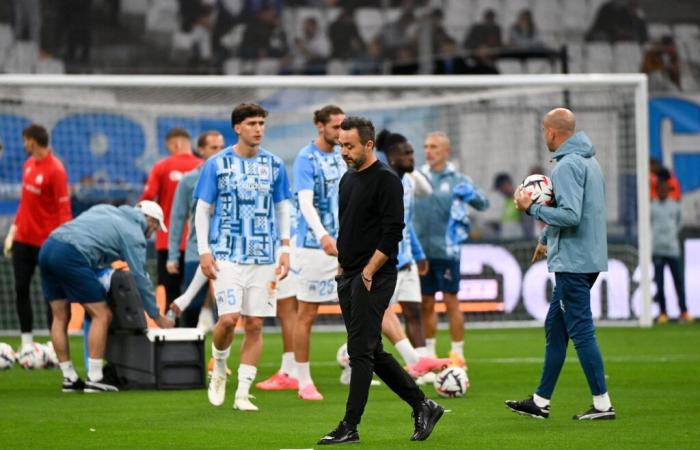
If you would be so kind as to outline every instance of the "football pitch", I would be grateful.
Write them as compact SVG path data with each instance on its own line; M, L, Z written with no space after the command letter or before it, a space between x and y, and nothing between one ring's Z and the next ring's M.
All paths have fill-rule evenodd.
M431 385L423 387L428 396L437 400L449 410L426 442L409 442L413 427L410 410L383 385L371 388L370 399L360 428L361 448L372 449L587 449L658 448L679 449L700 448L700 325L671 325L649 329L627 328L604 328L598 330L612 401L618 413L617 421L575 422L571 416L588 408L592 401L572 345L553 400L550 419L536 420L519 416L503 407L505 399L520 399L532 393L540 376L544 341L542 329L467 330L466 347L471 387L465 398L440 399ZM112 394L65 394L60 391L60 370L24 371L19 366L0 372L0 449L38 448L176 448L281 449L318 448L315 441L336 426L343 414L347 388L338 382L340 372L334 353L345 338L339 333L315 333L312 338L312 373L325 401L308 403L298 399L294 391L262 392L252 388L260 412L243 413L232 409L237 356L234 350L228 366L235 372L228 382L226 403L217 409L208 403L205 390L171 391L131 391ZM264 351L256 382L268 377L279 367L281 342L279 334L266 334ZM71 338L72 355L82 378L86 374L82 366L82 339ZM449 339L443 330L437 342L441 354L446 354ZM18 338L0 337L4 341L17 348ZM237 334L234 349L241 343Z

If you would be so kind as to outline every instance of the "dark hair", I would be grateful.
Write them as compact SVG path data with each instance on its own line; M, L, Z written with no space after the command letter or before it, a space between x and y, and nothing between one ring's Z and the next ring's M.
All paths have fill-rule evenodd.
M375 131L374 126L370 120L366 118L357 116L347 116L341 124L341 129L346 131L356 129L360 139L361 144L364 145L371 140L375 144Z
M166 141L169 141L170 139L177 138L183 138L190 139L190 134L184 128L176 127L171 129L170 129L166 135Z
M198 148L203 147L206 145L207 139L209 136L214 136L221 135L221 133L217 131L213 130L208 130L199 135L199 136L197 140L197 146Z
M512 183L512 179L511 177L508 173L502 172L496 175L494 179L494 188L498 188L505 183L509 182Z
M327 124L330 119L331 115L337 115L344 114L344 111L339 107L335 105L327 105L322 108L313 112L313 118L314 124L320 123Z
M377 135L376 140L376 146L377 150L383 152L387 154L391 151L396 149L398 145L407 142L406 137L400 134L396 133L392 133L388 130L384 129Z
M241 103L234 108L231 114L231 123L232 127L242 122L246 119L252 117L267 117L268 113L263 107L258 104L254 103Z
M49 144L49 135L47 131L43 126L36 124L31 124L22 131L22 136L28 139L33 139L39 146L43 147L47 147Z
M671 173L670 172L667 168L663 167L656 174L659 181L661 181L665 182L669 181L671 177Z

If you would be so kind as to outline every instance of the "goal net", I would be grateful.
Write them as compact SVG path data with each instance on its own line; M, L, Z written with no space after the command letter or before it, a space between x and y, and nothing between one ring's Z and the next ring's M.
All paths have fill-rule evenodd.
M651 303L646 100L646 78L642 75L549 75L445 77L290 77L0 76L0 136L4 149L0 157L0 231L3 237L15 211L20 192L22 165L26 157L20 131L31 122L42 124L50 131L52 148L65 165L70 180L74 215L96 203L132 203L137 200L152 164L166 154L164 139L169 129L176 126L187 129L195 141L199 134L210 129L222 132L228 145L236 140L230 126L230 109L240 102L259 102L270 112L263 146L284 159L290 172L296 153L317 135L311 119L313 110L326 104L337 104L349 114L370 117L378 131L384 128L405 135L415 148L417 167L424 164L423 142L430 132L443 131L451 141L453 164L490 196L491 208L484 212L471 211L471 240L462 247L459 299L469 322L493 323L544 320L553 280L544 262L529 263L541 225L511 211L508 193L496 190L496 181L512 180L515 186L530 173L550 174L554 166L541 132L541 117L553 107L568 106L577 115L577 128L589 134L605 176L610 270L600 276L591 293L594 318L650 325L653 312ZM19 329L15 312L11 262L0 256L0 331ZM36 275L32 291L36 328L46 327L45 309ZM334 305L323 305L321 322L342 324Z

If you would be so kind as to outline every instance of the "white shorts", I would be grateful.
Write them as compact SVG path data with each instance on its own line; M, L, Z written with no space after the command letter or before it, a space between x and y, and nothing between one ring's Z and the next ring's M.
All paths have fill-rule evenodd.
M287 276L283 279L277 283L277 300L281 300L286 299L292 297L296 297L297 293L297 282L298 282L296 273L290 268Z
M295 248L295 263L292 267L297 271L297 299L305 302L314 303L318 303L332 301L337 301L337 288L335 278L337 271L338 263L336 257L327 255L323 250L317 249Z
M406 302L413 302L420 303L422 299L421 295L420 282L417 265L412 263L409 270L402 270L398 272L396 287L393 295L390 304L395 304L399 301Z
M213 280L214 292L219 315L238 313L244 316L261 317L274 317L276 313L276 299L274 287L275 279L275 264L263 265L245 265L237 264L226 261L217 261L219 269L216 280Z

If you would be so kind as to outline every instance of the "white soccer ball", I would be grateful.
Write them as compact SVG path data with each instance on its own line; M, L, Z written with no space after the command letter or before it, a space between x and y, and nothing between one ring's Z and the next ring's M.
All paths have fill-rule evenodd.
M438 374L433 384L438 394L443 397L449 398L460 397L465 395L469 386L469 381L465 370L460 367L448 367Z
M45 344L41 345L43 352L43 368L55 368L59 366L59 362L55 351L52 343L53 342L49 341Z
M347 343L343 343L338 350L336 355L336 359L339 365L343 368L349 367L350 359L347 349Z
M522 187L527 194L532 200L536 204L544 206L550 206L554 204L554 196L553 187L551 181L546 175L535 174L527 177L522 183Z
M0 369L7 369L11 368L16 361L17 357L14 351L10 345L6 343L0 343Z
M22 347L18 355L18 363L25 369L40 369L44 367L44 349L39 343L33 343L33 344Z

